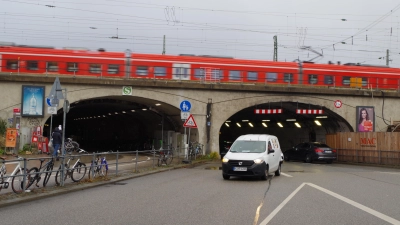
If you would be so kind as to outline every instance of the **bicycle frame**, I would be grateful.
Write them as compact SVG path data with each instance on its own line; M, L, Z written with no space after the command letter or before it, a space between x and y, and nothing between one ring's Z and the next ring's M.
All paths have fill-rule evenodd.
M20 174L24 174L21 166L21 162L22 158L18 156L18 160L20 161L14 162L10 162L6 163L4 159L3 162L1 169L0 191L2 188L6 189L9 187L9 183L10 185L12 179L19 170ZM6 176L6 165L10 165L13 164L17 164L12 173L8 176ZM25 181L26 177L24 175L23 182L25 185L26 180ZM24 185L23 185L24 188L26 186ZM6 179L5 181L3 180Z

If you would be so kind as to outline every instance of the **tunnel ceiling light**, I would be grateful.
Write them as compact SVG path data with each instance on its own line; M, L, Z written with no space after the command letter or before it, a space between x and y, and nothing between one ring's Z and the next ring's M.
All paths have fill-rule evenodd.
M321 123L317 120L313 121L319 126L321 126Z
M135 112L135 110L131 110L131 112Z
M115 114L118 114L118 112L115 112Z
M251 122L247 123L250 125L248 126L254 127L252 123Z
M296 121L296 119L286 119L286 121Z
M284 126L279 122L278 121L277 125L282 128Z
M98 116L99 119L101 116Z
M103 117L106 117L104 114Z
M238 127L240 127L242 126L238 123L236 123Z
M228 127L229 127L229 124L227 123L224 124Z
M268 127L266 123L263 122L262 124L264 127Z
M264 122L269 122L271 120L261 120Z
M315 118L329 118L326 116L318 116Z
M296 127L301 128L300 124L297 122L295 123Z
M145 111L148 109L144 108L141 110Z
M111 113L108 114L111 115Z
M227 119L226 123L232 122L228 120Z
M125 114L126 112L127 111L123 111L121 112Z
M242 120L242 122L248 122L250 120Z
M154 104L157 106L158 106L162 105L159 103Z

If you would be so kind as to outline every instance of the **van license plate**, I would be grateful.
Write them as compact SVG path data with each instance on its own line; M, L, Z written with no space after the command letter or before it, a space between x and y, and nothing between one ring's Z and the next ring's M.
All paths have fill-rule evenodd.
M247 167L233 167L233 171L247 171Z

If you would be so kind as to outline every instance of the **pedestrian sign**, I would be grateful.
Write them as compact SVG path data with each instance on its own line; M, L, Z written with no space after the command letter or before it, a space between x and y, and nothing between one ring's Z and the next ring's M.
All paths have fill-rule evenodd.
M193 115L190 115L183 125L185 127L193 128L197 128L197 125L193 117Z

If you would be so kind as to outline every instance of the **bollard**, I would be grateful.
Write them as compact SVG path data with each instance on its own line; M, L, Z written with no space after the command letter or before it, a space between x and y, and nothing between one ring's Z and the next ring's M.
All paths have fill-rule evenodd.
M116 175L118 175L118 163L119 153L117 149L116 160Z
M135 168L135 172L137 172L138 158L138 150L136 150L136 159Z

